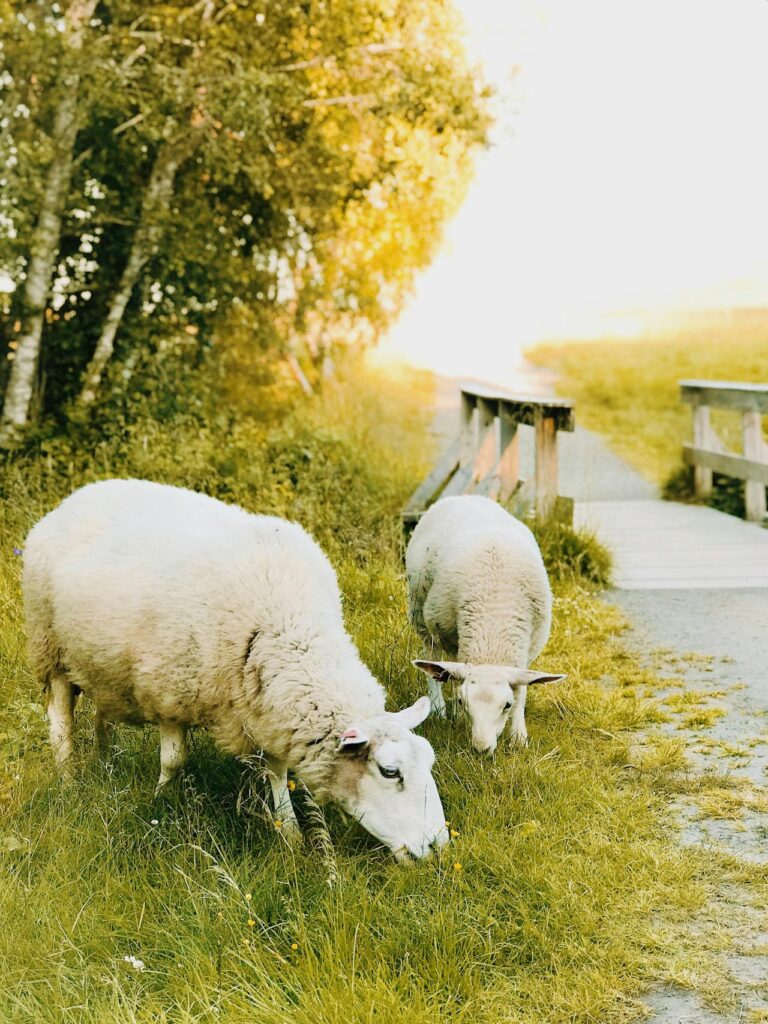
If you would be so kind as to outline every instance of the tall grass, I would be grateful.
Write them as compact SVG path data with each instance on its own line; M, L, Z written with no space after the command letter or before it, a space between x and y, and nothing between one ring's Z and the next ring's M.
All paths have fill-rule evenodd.
M228 436L146 427L101 451L27 455L6 468L2 483L0 633L0 1020L9 1024L203 1024L336 1024L399 1020L405 1024L624 1021L640 1018L636 994L680 952L661 914L685 916L704 899L699 862L673 844L662 782L678 763L661 757L647 764L630 756L631 736L660 715L637 686L650 677L621 647L622 619L573 571L556 584L555 629L539 664L569 675L566 683L531 694L528 750L501 746L493 760L472 753L463 724L428 720L423 729L437 751L436 775L455 839L440 858L403 870L357 827L329 811L337 879L329 879L327 862L313 848L289 849L261 809L267 790L242 765L218 754L204 734L197 734L190 766L176 794L154 801L158 737L153 730L117 729L118 751L107 770L91 754L91 720L87 705L78 712L81 754L78 782L64 785L54 778L40 698L25 664L19 597L19 548L28 526L72 486L99 475L141 475L199 487L255 508L291 515L308 525L328 550L341 576L348 625L367 663L387 687L393 708L413 699L423 684L410 662L420 651L407 621L396 512L430 458L424 432L424 382L355 378L315 403L287 412L279 427L244 421Z
M604 435L614 449L653 481L663 483L680 468L682 443L691 438L691 409L680 401L678 381L688 378L720 379L762 383L768 382L768 310L759 315L754 311L735 312L724 325L722 317L699 318L690 327L658 332L633 339L604 339L586 342L575 341L537 346L528 353L532 361L556 370L559 390L575 399L578 422ZM738 414L715 412L713 422L726 441L740 451L740 424Z

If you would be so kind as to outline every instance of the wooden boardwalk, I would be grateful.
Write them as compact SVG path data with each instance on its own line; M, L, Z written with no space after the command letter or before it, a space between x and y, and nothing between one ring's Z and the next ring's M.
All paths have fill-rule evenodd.
M768 588L768 529L704 506L660 501L656 488L609 450L598 436L577 426L574 432L558 432L559 462L555 492L574 499L574 524L591 528L610 550L614 561L614 584L618 590L724 590ZM461 381L439 378L434 430L444 445L454 438L460 417L459 398ZM702 382L686 382L683 388L695 393L699 423L697 430L701 443L716 448L719 459L725 450L710 427L704 400L713 401L710 387L701 397ZM518 430L520 477L531 482L535 479L534 428L521 424ZM538 379L535 368L523 381L540 403L552 397L552 384L548 378ZM743 392L749 392L750 401L768 403L765 387L737 387L739 404L746 400ZM754 427L754 413L746 410L745 445ZM698 467L696 479L707 484L711 471ZM731 454L730 458L754 470L753 461ZM768 464L768 445L757 454ZM697 458L712 454L696 448Z
M768 588L768 530L708 507L655 500L577 502L575 508L575 525L589 527L611 550L614 560L614 585L621 590Z

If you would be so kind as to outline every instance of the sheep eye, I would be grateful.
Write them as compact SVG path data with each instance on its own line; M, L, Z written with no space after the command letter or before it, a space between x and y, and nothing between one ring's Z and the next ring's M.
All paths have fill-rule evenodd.
M395 767L387 767L378 765L379 772L383 777L388 779L401 778L401 773L399 769Z
M512 702L507 702L504 706L504 711L509 711L512 707L513 706Z

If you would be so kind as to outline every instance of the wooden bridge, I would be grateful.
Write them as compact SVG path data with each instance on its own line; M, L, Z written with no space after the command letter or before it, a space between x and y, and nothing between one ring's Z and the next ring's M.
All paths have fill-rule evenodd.
M571 520L574 502L558 497L558 431L574 431L573 403L566 399L538 398L468 385L459 388L460 417L458 434L434 469L410 497L401 515L406 536L435 498L468 493L481 494L506 503L514 500L518 514L534 505L538 514L547 515L556 511ZM534 429L534 469L532 482L525 480L521 474L521 425Z
M621 589L653 589L768 588L768 531L762 527L765 516L765 487L768 482L768 447L762 437L761 414L768 412L768 386L709 381L683 381L680 398L694 407L693 444L683 445L682 458L695 468L697 494L704 499L711 490L713 471L745 480L748 522L702 505L691 505L659 500L650 484L610 453L596 435L576 429L573 404L566 399L524 396L482 386L462 385L458 395L458 433L438 464L410 498L402 513L405 537L434 499L452 494L481 493L506 503L517 515L534 509L537 515L559 515L595 532L614 554L614 584ZM711 426L709 407L729 409L742 414L743 453L728 451Z

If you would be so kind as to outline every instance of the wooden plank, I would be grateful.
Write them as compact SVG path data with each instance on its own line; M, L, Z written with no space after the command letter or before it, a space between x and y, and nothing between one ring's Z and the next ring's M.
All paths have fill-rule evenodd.
M477 401L475 396L468 392L461 391L461 395L459 448L459 459L461 467L472 466L477 446Z
M500 452L499 447L498 422L496 415L499 404L483 398L479 398L477 409L477 446L474 460L472 477L474 481L479 481L485 478L497 464Z
M459 468L449 481L442 492L441 497L445 497L464 494L470 486L472 481L472 466L467 466Z
M426 508L431 500L446 483L459 466L459 442L458 437L445 452L435 467L411 495L406 504L402 514L404 518L411 516L415 513L417 518Z
M485 386L466 383L461 385L460 389L462 393L497 401L509 401L513 403L534 403L549 409L573 409L573 399L547 396L537 396L513 391L503 388L489 388Z
M768 483L768 459L766 455L765 443L763 439L761 413L753 411L749 411L742 414L742 430L744 454L746 458L760 463L765 466L766 478L764 482L759 479L755 479L751 474L745 485L745 499L746 519L755 522L762 522L766 515L766 483Z
M590 529L609 547L614 557L614 583L621 589L667 589L768 588L768 531L756 525L707 507L651 500L576 504L576 524Z
M511 417L508 410L502 405L499 411L499 436L500 456L498 470L501 484L499 499L504 502L512 495L520 480L520 439L517 424Z
M728 381L706 380L684 380L679 382L682 402L695 405L702 405L739 411L747 411L768 413L768 384L756 384Z
M570 399L541 398L488 389L463 386L460 393L470 399L481 399L498 402L500 410L505 409L510 417L518 423L534 426L538 417L542 416L554 418L558 430L573 431L575 426L573 403Z
M683 460L689 465L699 465L707 467L721 474L734 477L738 479L759 482L764 486L768 486L768 462L756 461L734 453L715 452L704 449L697 448L689 444L683 444Z
M693 410L693 438L694 446L699 449L712 449L711 438L712 430L711 425L710 408L706 405L696 405ZM704 498L709 496L712 492L713 470L697 463L694 467L694 489L697 496Z
M502 482L499 470L499 463L497 463L487 475L477 483L473 489L473 493L490 498L492 500L499 500L499 496L502 488Z
M554 418L549 416L541 416L535 426L535 504L537 515L546 517L553 511L557 495L558 481L557 432Z
M550 403L540 402L531 399L524 401L510 401L505 399L500 404L507 414L519 424L534 426L542 418L552 419L556 426L556 430L573 431L575 427L575 420L572 407L554 407Z

